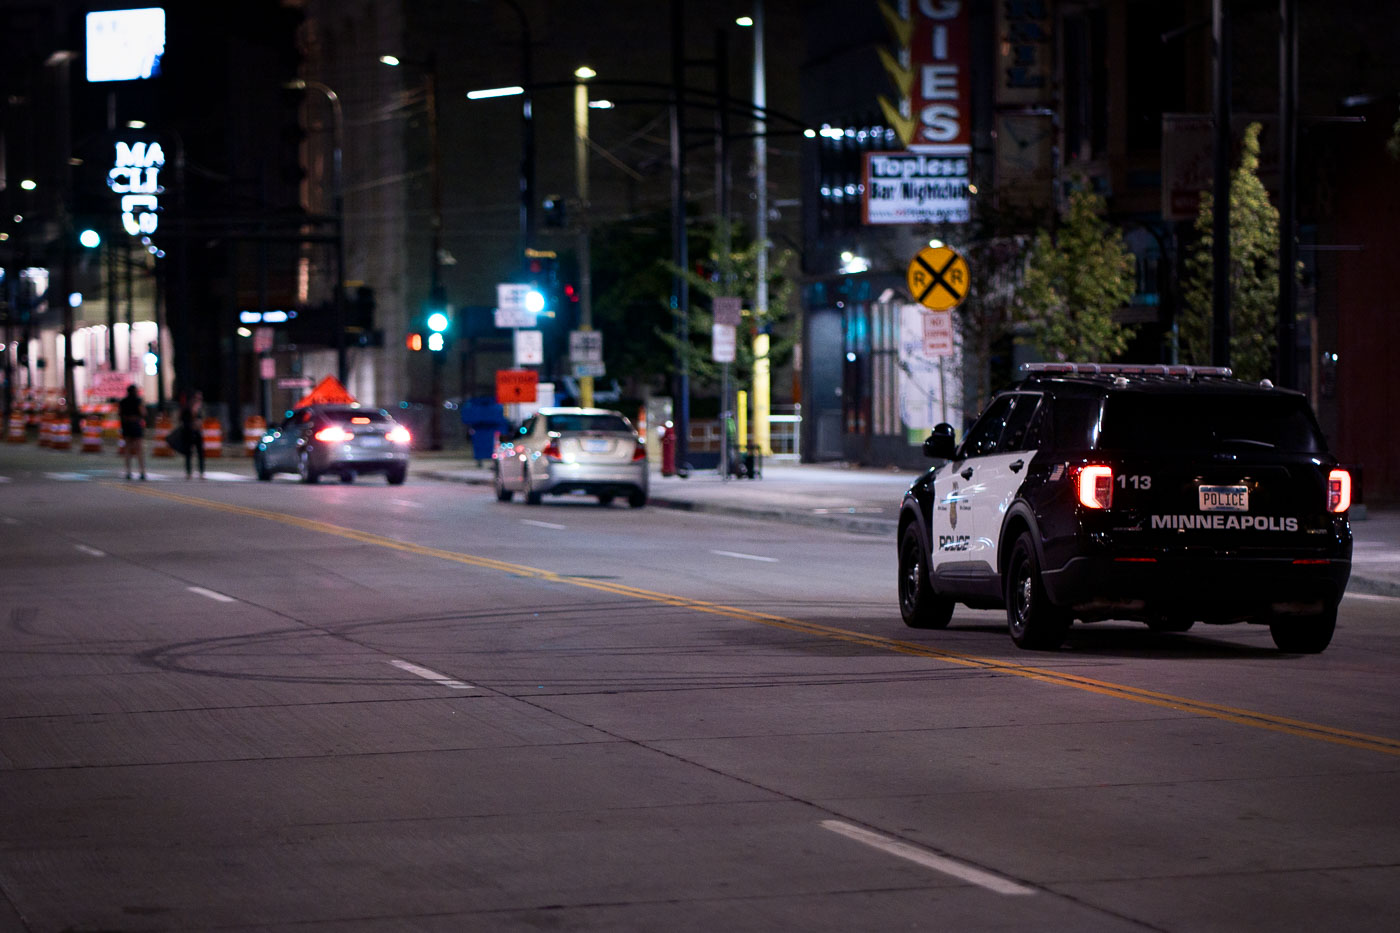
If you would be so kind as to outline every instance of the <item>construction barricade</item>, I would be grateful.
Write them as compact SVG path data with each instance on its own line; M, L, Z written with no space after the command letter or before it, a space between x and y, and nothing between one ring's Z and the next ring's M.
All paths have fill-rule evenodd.
M9 418L6 439L7 443L24 443L27 439L27 418L25 413L16 408L12 410Z
M245 455L249 457L254 456L258 445L266 429L265 419L257 415L246 417L244 425L244 443Z
M205 458L215 458L222 457L223 443L223 433L221 421L216 418L205 418L202 423L202 435Z
M93 412L82 419L82 431L80 451L86 453L100 453L103 448L103 441L101 416Z
M72 449L72 423L66 415L58 415L53 418L51 441L50 445L53 449L62 450Z
M172 429L172 419L167 415L157 415L151 454L157 457L174 457L174 452L168 442L169 435Z

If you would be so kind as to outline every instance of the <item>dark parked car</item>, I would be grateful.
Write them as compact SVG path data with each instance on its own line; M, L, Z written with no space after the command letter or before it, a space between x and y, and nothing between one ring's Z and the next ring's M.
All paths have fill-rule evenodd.
M1083 364L1028 364L1024 380L997 394L958 446L950 426L940 424L924 445L927 455L947 461L919 478L904 496L898 528L899 598L902 617L912 627L944 628L957 602L980 608L1005 608L1012 639L1023 648L1058 647L1074 620L1137 619L1160 631L1184 632L1197 621L1267 623L1278 648L1294 652L1320 652L1330 643L1351 567L1351 474L1331 456L1306 398L1298 392L1234 380L1227 369Z
M311 405L288 413L281 424L267 429L254 452L254 465L258 479L268 481L278 472L297 473L305 483L315 483L322 475L333 474L348 484L361 474L384 474L391 485L405 482L409 465L410 433L384 410L351 405Z

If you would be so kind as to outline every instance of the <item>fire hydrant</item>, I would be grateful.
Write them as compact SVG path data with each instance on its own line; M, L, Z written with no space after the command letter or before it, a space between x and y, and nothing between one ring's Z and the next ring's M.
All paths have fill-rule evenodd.
M676 442L675 433L672 422L668 421L658 429L661 443L661 455L662 475L666 477L674 476L676 472Z

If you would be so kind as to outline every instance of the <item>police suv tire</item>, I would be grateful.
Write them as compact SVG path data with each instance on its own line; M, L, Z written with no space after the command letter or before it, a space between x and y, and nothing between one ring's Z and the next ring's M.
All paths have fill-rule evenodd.
M904 622L909 627L919 629L944 629L949 624L955 607L954 601L934 593L928 579L928 558L913 524L906 528L900 541L898 568L899 605Z
M1021 648L1031 650L1055 650L1062 644L1072 621L1068 613L1051 603L1043 585L1032 536L1026 531L1015 541L1007 567L1006 582L1006 607L1010 634L1014 643Z
M1328 647L1335 631L1337 610L1335 606L1316 616L1282 619L1270 622L1270 633L1277 648L1283 652L1305 654L1320 653Z

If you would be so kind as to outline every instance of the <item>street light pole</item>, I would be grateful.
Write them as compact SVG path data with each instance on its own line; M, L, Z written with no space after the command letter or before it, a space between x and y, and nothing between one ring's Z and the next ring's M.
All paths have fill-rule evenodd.
M592 331L589 176L588 161L589 125L587 80L597 75L592 69L584 66L574 71L578 81L575 87L575 152L578 201L578 258L580 281L580 331ZM591 375L579 376L579 404L587 409L593 406L594 379Z
M336 333L337 377L343 386L348 380L346 336L345 279L345 243L344 183L343 172L344 120L341 100L334 90L320 81L299 79L289 85L296 89L314 89L323 94L331 105L333 124L333 158L332 175L333 211L336 226L335 249L336 280L333 298Z
M755 238L758 249L756 259L755 305L754 310L758 326L754 337L753 402L754 408L752 430L755 444L761 455L771 456L770 412L771 408L771 389L770 336L768 322L769 303L768 280L768 236L766 82L764 50L764 0L755 0L753 16L754 42L753 85L753 105L755 113L754 166L756 203Z

